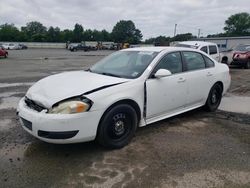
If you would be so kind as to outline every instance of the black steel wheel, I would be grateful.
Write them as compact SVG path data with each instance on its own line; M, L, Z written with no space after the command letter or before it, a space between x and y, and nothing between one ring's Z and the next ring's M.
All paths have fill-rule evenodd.
M212 87L210 91L206 102L205 107L206 110L211 112L215 111L219 107L222 97L222 91L223 93L222 87L221 85L217 83L218 84L216 84Z
M121 148L128 144L134 135L137 127L137 118L136 111L130 105L124 104L120 104L116 106L115 106L106 112L103 117L98 128L97 139L98 142L102 145L109 148L116 149Z

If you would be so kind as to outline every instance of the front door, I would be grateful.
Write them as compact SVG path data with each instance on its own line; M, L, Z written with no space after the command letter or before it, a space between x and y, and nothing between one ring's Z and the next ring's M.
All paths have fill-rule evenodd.
M163 57L155 68L150 77L146 82L147 103L146 114L146 119L151 123L152 119L166 116L166 115L185 107L187 96L187 88L186 79L183 73L183 66L180 52L173 52L168 54ZM154 74L160 69L166 69L170 71L172 75L166 77L160 78L154 78Z

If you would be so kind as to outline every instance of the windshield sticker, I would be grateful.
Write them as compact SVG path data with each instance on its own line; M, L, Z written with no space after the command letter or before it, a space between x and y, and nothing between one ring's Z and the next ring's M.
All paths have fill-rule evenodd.
M138 72L134 72L134 74L133 72L131 76L136 77L138 74Z

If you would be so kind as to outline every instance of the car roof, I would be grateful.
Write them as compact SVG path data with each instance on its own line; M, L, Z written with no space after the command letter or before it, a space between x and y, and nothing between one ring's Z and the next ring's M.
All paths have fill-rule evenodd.
M194 46L200 46L203 45L201 46L214 45L218 45L215 43L210 42L198 41L182 41L184 42L179 42L179 44L184 44Z
M167 46L169 47L163 46L159 46L155 47L141 47L129 48L121 50L122 51L143 51L158 52L164 51L168 52L175 51L197 51L197 50L190 48L180 47L176 47L170 46L172 47Z

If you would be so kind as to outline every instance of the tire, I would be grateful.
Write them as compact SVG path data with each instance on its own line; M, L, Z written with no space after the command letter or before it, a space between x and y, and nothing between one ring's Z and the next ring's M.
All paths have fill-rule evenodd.
M250 61L249 59L245 66L246 69L250 69Z
M4 57L7 58L8 56L7 52Z
M130 106L131 105L124 104L120 104L118 105L113 107L104 114L99 125L96 139L99 143L100 144L107 148L113 149L117 149L121 148L125 146L130 142L134 135L137 128L137 117L135 109Z
M212 112L216 111L220 104L222 97L222 92L223 90L221 85L217 83L217 84L214 85L211 89L208 96L205 106L204 106L206 111Z
M229 65L228 64L228 58L227 57L223 57L221 63Z

